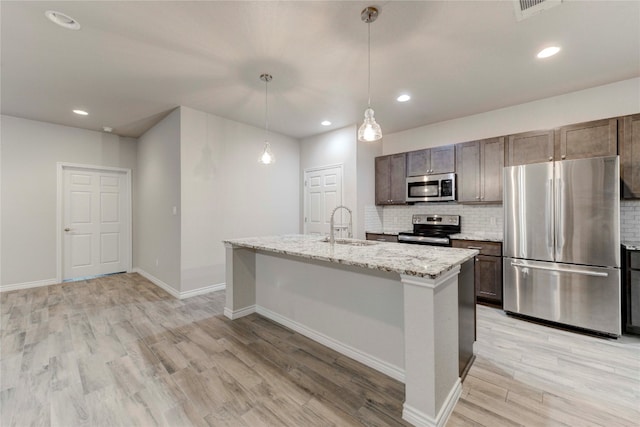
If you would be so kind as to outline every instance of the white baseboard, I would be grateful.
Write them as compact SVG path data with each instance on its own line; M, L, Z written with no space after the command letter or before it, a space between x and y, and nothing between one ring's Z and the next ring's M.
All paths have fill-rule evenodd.
M226 289L226 283L219 283L221 284L212 285L184 292L180 292L180 299L188 298L212 292Z
M0 285L0 292L5 292L17 290L33 288L54 285L60 282L55 278L51 279L29 282L19 283L7 285Z
M417 427L444 427L446 424L461 394L462 388L460 377L458 378L455 383L436 417L434 418L415 408L409 405L405 401L403 408L402 418Z
M133 272L139 274L157 286L161 288L167 292L174 297L180 299L180 292L154 276L144 270L140 268L133 268Z
M252 305L238 310L233 311L225 306L224 310L224 315L228 318L232 320L234 320L251 314L256 312L256 305Z
M164 282L144 270L140 268L134 268L132 272L138 273L157 286L161 288L177 299L183 299L215 291L226 289L226 284L224 283L208 286L184 292L180 292Z
M301 324L263 307L257 305L256 309L257 313L289 328L340 353L368 366L393 378L404 383L405 379L405 374L404 370L387 362L381 360L367 353L361 351Z

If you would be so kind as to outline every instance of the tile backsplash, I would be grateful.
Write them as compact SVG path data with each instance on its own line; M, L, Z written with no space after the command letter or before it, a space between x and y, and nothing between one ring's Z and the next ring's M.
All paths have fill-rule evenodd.
M365 206L365 230L370 231L398 232L412 229L411 219L413 214L453 214L461 216L462 233L485 232L503 232L503 205L466 205L454 203L429 203L425 204L380 207L378 206ZM620 219L621 241L627 241L640 242L640 200L623 200L620 204Z
M640 242L640 200L623 200L620 204L620 217L621 241L634 242Z
M387 232L397 232L411 230L412 226L411 220L413 214L448 214L461 216L461 227L463 233L482 232L503 232L503 210L502 205L465 205L454 203L430 203L424 204L377 207L365 207L365 228L369 231L381 230Z

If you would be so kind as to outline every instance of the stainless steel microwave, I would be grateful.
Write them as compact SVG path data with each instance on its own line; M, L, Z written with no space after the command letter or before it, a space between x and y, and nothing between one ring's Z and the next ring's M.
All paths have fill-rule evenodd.
M456 181L454 172L446 174L442 174L419 176L410 177L406 178L406 201L410 203L417 202L431 202L452 201L456 200Z

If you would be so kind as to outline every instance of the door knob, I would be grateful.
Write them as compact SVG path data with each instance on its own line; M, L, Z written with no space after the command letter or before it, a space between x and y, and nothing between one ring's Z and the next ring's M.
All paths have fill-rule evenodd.
M64 229L65 232L69 232L70 231L70 227L69 229L68 227Z

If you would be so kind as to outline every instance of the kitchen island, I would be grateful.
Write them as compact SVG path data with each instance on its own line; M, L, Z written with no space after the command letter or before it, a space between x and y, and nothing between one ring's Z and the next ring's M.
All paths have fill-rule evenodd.
M227 283L225 316L234 319L256 312L405 383L404 419L418 426L444 425L461 392L458 358L458 279L461 271L471 272L471 279L464 282L473 282L473 258L478 252L474 250L341 239L334 244L323 241L321 236L291 235L225 240L227 253L226 272Z

